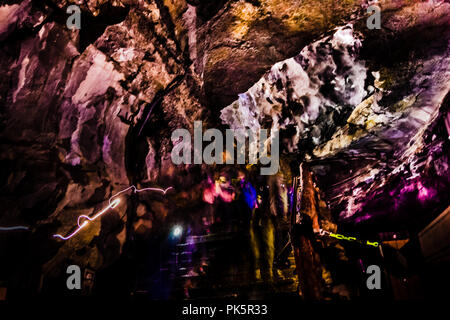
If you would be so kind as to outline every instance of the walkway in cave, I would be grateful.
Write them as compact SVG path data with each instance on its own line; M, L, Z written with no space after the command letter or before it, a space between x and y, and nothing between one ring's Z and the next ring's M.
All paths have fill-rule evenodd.
M268 283L261 280L254 281L250 275L255 272L251 268L247 252L248 248L242 243L247 239L241 234L225 233L227 234L213 234L188 238L172 247L168 250L169 258L160 264L160 269L150 277L144 273L137 280L136 294L143 297L183 299L193 300L231 298L258 299L285 296L298 296L298 278L296 273L294 257L291 251L287 262L283 265L279 265L273 283Z

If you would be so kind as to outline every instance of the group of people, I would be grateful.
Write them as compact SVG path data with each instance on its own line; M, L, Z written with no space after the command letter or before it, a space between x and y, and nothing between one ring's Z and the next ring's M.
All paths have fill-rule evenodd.
M282 269L289 265L289 255L294 251L296 268L303 296L315 299L321 299L328 285L329 290L333 281L328 265L334 267L341 262L346 263L344 248L334 240L321 238L320 229L336 232L336 226L333 222L330 211L322 197L317 185L311 168L305 164L299 166L299 170L293 174L291 168L281 163L279 173L266 176L260 175L257 169L250 166L239 168L224 168L206 179L203 188L203 200L206 205L202 220L209 233L237 231L245 235L247 251L250 255L249 272L252 279L257 282L272 283L283 278ZM332 262L328 257L330 252L337 258ZM219 228L209 230L214 226Z
M281 172L271 176L260 176L251 166L233 171L229 169L220 171L216 177L208 177L203 188L203 201L208 205L202 218L205 226L218 225L222 227L220 231L224 232L236 231L243 232L247 235L249 251L251 252L250 267L251 277L256 281L273 282L275 277L282 277L281 272L276 267L288 263L289 249L289 220L292 202L292 188L289 181L290 177Z

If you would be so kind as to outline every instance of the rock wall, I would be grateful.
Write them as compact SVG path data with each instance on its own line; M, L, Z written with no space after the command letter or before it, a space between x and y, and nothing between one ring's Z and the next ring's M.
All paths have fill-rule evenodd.
M443 194L449 189L448 138L443 120L448 115L449 41L449 3L445 1L380 1L382 12L382 30L368 30L365 23L368 1L322 1L319 6L315 0L232 0L228 1L178 0L66 1L9 0L0 2L0 161L1 165L0 196L2 207L0 225L22 225L30 227L25 236L2 235L0 260L7 261L1 273L13 272L19 263L32 265L36 273L55 274L62 272L63 260L98 269L105 268L120 257L130 229L144 237L161 231L168 217L178 214L190 216L201 201L200 183L210 168L206 166L175 166L170 159L172 131L179 128L193 129L194 120L202 120L207 127L261 127L281 129L284 156L294 156L297 162L310 161L318 175L330 206L336 217L366 220L371 216L364 209L368 199L390 203L386 192L393 197L406 187L420 193L419 183L427 184L426 176L437 185L427 187L438 195L431 204L449 205ZM165 195L160 192L143 192L130 197L77 236L66 241L57 240L52 235L73 232L78 216L94 214L106 206L109 198L131 185L138 187L175 187ZM82 11L81 30L70 30L66 27L67 5L78 3ZM31 253L24 257L5 248L19 239L19 249Z

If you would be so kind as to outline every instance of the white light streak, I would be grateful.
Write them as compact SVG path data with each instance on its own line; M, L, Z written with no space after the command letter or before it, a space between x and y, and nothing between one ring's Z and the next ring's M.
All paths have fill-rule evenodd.
M5 231L22 230L28 230L29 228L25 226L13 226L9 227L0 227L0 231Z
M78 227L75 231L70 234L66 236L61 236L63 235L57 234L53 235L53 237L59 238L63 240L67 240L71 238L87 226L90 222L95 220L99 217L105 213L110 209L114 209L119 204L121 200L116 198L121 194L131 190L135 193L146 191L160 191L165 195L172 187L166 189L156 188L148 188L138 189L133 185L121 191L109 198L109 205L99 212L92 217L85 215L80 215L77 219L77 223ZM81 223L81 219L85 220Z

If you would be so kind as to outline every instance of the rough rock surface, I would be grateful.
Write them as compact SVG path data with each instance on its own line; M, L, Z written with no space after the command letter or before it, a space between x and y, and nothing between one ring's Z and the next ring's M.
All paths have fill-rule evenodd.
M226 1L180 0L74 1L0 0L0 153L1 173L0 178L1 226L24 225L31 229L24 235L0 235L0 260L9 262L1 267L3 272L21 272L17 265L29 266L31 274L64 272L62 260L97 269L105 268L120 257L130 227L143 238L157 233L172 215L192 215L201 199L200 184L205 166L176 166L170 161L171 133L176 128L192 129L194 120L202 120L209 128L222 126L281 129L283 152L312 163L333 213L337 218L354 223L377 219L382 207L389 223L403 223L408 206L421 205L424 211L421 222L447 206L450 182L448 141L450 5L447 1L379 1L382 11L382 30L368 30L365 25L367 1L346 1L324 0L319 7L316 0L232 0ZM165 195L160 192L143 192L130 197L77 236L67 241L60 241L51 235L72 232L78 216L96 213L106 206L109 198L131 185L138 187L176 187ZM82 26L80 31L67 29L65 7L78 1L82 10ZM16 253L6 248L16 240L19 246ZM413 197L413 205L403 205ZM128 221L133 211L138 216ZM21 250L30 254L19 256Z

